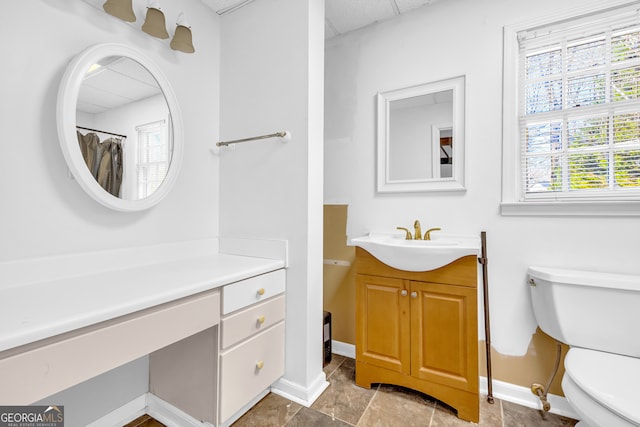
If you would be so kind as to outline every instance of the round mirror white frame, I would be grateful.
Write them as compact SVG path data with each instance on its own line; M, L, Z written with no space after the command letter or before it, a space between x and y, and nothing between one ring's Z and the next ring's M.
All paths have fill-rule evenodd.
M114 43L106 43L93 46L78 54L71 62L64 73L58 93L57 112L57 124L59 140L64 157L72 174L82 188L94 199L105 206L118 211L140 211L152 207L165 197L174 185L179 171L182 159L183 141L182 120L176 96L169 82L156 64L140 51L125 45ZM147 197L135 200L127 200L114 196L103 189L88 169L80 149L76 132L76 105L83 79L89 68L103 59L112 56L120 56L132 59L148 70L155 79L163 93L168 106L170 119L172 123L173 145L170 165L164 180L157 190Z

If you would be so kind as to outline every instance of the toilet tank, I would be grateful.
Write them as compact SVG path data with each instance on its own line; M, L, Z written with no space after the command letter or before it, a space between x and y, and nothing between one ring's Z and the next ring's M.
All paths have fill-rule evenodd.
M529 267L528 272L528 279L532 300L533 311L540 329L557 340L572 346L598 350L640 358L640 275L626 275L563 269L538 267Z

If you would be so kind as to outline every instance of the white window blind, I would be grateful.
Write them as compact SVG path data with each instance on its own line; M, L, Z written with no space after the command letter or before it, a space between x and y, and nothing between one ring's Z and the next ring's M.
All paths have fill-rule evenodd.
M519 58L519 107L520 153L522 193L524 200L591 199L613 198L623 200L637 200L640 196L640 21L637 8L625 8L529 30L518 32Z
M167 128L165 120L161 120L153 123L142 125L137 127L138 136L137 187L138 198L145 198L154 193L163 181L168 171L170 159L170 149L167 136Z

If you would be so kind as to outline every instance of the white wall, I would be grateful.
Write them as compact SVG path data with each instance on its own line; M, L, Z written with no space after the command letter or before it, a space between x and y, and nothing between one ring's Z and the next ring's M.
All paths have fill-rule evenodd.
M452 125L453 117L453 106L452 102L441 104L431 104L400 108L396 109L392 108L389 115L389 140L392 141L389 147L389 177L390 181L401 180L430 179L434 177L434 156L438 159L438 169L440 154L440 140L433 141L432 126Z
M0 193L3 199L0 211L0 262L24 258L215 237L218 233L218 160L208 150L219 135L219 18L198 0L166 1L162 5L166 14L170 32L179 12L184 11L193 30L196 54L188 55L172 51L166 43L161 43L80 0L8 0L0 3L0 14L6 19L0 29L4 65L0 82L0 127L3 139L0 151ZM125 43L141 49L157 63L173 86L182 110L185 133L184 161L174 189L159 205L142 213L123 213L109 210L88 197L70 177L58 142L56 127L56 100L60 80L69 61L79 52L90 46L102 42ZM83 425L122 404L124 399L146 392L148 361L144 359L110 372L97 381L78 389L71 389L56 396L56 403L73 408L84 407L73 425ZM147 1L133 0L140 26ZM78 394L90 397L86 402L78 402Z
M221 140L244 138L287 130L291 132L292 140L285 144L274 139L242 143L231 149L222 149L220 156L220 231L222 236L288 239L289 243L289 267L287 271L286 342L286 360L285 375L278 388L303 402L310 402L326 382L322 369L322 175L323 155L322 142L323 102L324 2L316 0L260 0L222 18L221 123Z
M125 405L137 398L148 390L149 378L148 372L149 366L148 357L145 356L128 363L114 370L104 373L63 391L50 396L32 404L39 405L64 405L65 423L69 426L85 426L102 416L121 406Z
M556 266L627 273L640 273L638 242L640 238L640 217L508 217L500 215L502 120L502 26L554 13L560 8L582 6L583 0L556 1L552 0L448 0L434 3L392 21L376 24L360 31L331 40L326 47L325 152L325 203L349 204L348 235L354 237L376 229L393 229L397 226L410 226L416 218L422 222L423 228L438 227L449 233L478 235L483 230L487 230L492 338L494 348L506 355L524 355L535 327L525 275L528 265ZM375 93L438 80L466 74L466 127L467 192L448 194L375 195ZM604 9L608 1L599 1Z
M5 63L1 82L0 123L4 139L0 161L0 190L3 196L0 226L0 261L27 257L142 245L216 236L217 232L218 190L218 160L207 151L218 135L219 99L219 18L198 0L189 0L164 4L169 31L178 13L183 10L193 30L196 53L189 55L171 50L167 45L80 0L57 1L53 0L8 0L0 5L2 16L10 17L0 30L0 36L7 41L2 50ZM69 61L79 52L90 46L102 42L125 43L141 49L157 63L173 86L182 110L185 144L183 165L173 191L156 207L142 213L120 213L105 208L86 195L77 183L69 178L56 133L56 99L61 77ZM139 26L147 1L135 0Z

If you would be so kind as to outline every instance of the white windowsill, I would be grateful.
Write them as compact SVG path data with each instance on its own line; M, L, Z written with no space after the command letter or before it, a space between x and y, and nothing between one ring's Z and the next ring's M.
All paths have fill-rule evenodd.
M501 214L505 216L640 216L640 201L529 201L527 202L505 202L501 203Z

